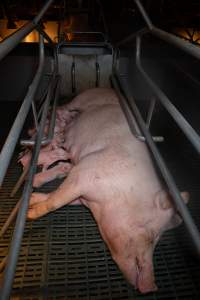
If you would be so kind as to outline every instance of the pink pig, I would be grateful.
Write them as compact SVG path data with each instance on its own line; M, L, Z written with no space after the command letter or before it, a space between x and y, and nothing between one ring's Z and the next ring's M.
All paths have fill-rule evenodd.
M67 177L58 189L48 194L32 193L28 214L28 219L35 219L57 209L78 199L90 209L98 225L100 232L110 251L113 258L129 282L143 293L157 290L155 282L152 257L155 246L164 231L179 224L181 220L176 213L169 194L163 186L157 174L145 143L133 136L121 109L115 92L111 89L102 89L99 88L85 91L73 100L65 109L70 110L78 110L80 113L66 130L65 139L65 148L70 152L73 165ZM188 193L182 193L183 198L187 201Z

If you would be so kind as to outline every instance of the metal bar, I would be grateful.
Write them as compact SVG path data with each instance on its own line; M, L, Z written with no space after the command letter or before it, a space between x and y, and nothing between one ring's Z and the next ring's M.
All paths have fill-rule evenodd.
M20 43L20 41L34 29L46 11L53 1L54 0L48 0L37 16L33 19L33 21L27 23L22 27L18 30L9 36L4 40L0 43L0 60L6 56L15 46Z
M15 219L20 205L21 199L16 203L16 204L12 211L11 212L9 216L1 229L0 234L0 238L4 235L8 228L14 220Z
M15 120L7 138L0 155L0 186L1 186L13 153L18 139L23 126L27 115L31 105L31 103L33 100L42 75L44 63L44 46L43 37L42 39L40 35L39 52L39 66L35 76L29 88L22 105Z
M102 21L104 28L105 35L106 39L104 40L108 41L108 39L109 33L108 28L105 17L104 12L101 1L100 0L96 0L96 1L98 4L100 9L100 13L102 20Z
M34 99L32 102L32 108L34 120L35 128L36 126L36 131L38 131L38 121L36 109Z
M71 73L72 87L72 93L73 95L76 91L75 76L75 60L73 55L73 60L71 68Z
M24 169L22 173L14 187L10 194L10 197L14 197L14 196L17 192L25 180L26 177L29 169L29 166L25 168Z
M60 80L59 76L56 83L56 88L54 100L51 116L50 125L49 124L48 134L47 138L42 139L41 145L43 146L49 144L53 138L54 132L55 123L56 115L57 102L59 94ZM35 145L35 140L21 140L20 143L21 145L26 146L31 146Z
M48 0L37 15L34 19L34 21L33 19L34 24L38 24L38 23L43 16L44 14L47 10L54 0Z
M157 37L167 42L172 44L177 47L181 49L185 52L197 58L198 59L200 59L200 50L199 46L197 46L191 43L192 42L187 42L178 37L174 35L164 31L158 28L154 27L153 26L151 33Z
M123 111L125 115L131 131L134 136L141 141L144 142L146 141L145 137L142 135L141 131L138 126L136 121L131 112L129 107L128 106L127 102L123 99L123 101L120 99L124 96L121 95L121 96L119 99L120 104ZM154 136L156 137L152 137L153 141L158 142L163 142L164 140L164 138L160 136ZM114 87L116 85L116 81L114 77L112 76L111 75L111 80Z
M143 18L145 21L149 29L152 30L153 26L153 25L143 6L140 1L141 0L134 0L141 14L142 14Z
M147 128L151 127L150 126L151 121L152 119L153 113L155 106L156 101L154 97L153 99L151 99L149 108L147 117L146 124Z
M5 256L0 263L0 273L2 273L4 269L7 262L7 256Z
M192 127L182 115L171 102L168 98L162 91L151 79L144 70L141 65L140 59L141 47L141 38L137 36L136 41L136 64L139 70L147 82L154 92L157 97L165 108L169 113L192 144L195 148L200 155L200 137Z
M199 47L189 42L187 43L180 38L174 35L164 31L154 26L151 21L143 6L140 1L141 0L134 0L147 25L150 30L152 34L161 39L169 43L170 43L186 52L187 53L197 58L198 59L200 59L200 51Z
M195 248L200 256L200 235L198 230L185 204L175 183L173 178L164 161L160 153L152 139L152 138L140 113L135 103L126 81L124 79L122 84L122 81L118 78L120 85L123 90L125 95L128 102L129 107L136 119L140 127L140 128L144 135L148 146L151 151L165 181L174 200L175 205L178 211L182 217L185 223L186 227L192 238ZM114 84L114 88L116 89L117 93L123 102L123 97L121 97L121 93L118 84L117 80L113 77L112 79Z
M116 43L117 48L118 47L134 39L134 37L135 39L137 35L142 35L150 31L149 30L148 28L143 28L141 29L136 32L135 32L122 40Z
M99 86L100 78L100 69L97 57L97 54L96 57L96 64L95 62L96 70L96 84L95 84L97 88Z
M47 33L43 30L40 24L39 23L36 27L36 29L43 37L45 39L49 42L49 44L53 46L54 44L54 43Z
M32 184L34 175L36 171L37 165L37 161L39 153L46 120L50 101L50 96L52 93L51 89L52 89L54 78L53 78L51 87L48 92L47 98L44 105L44 109L42 115L39 129L35 146L34 147L29 170L28 176L25 185L21 202L19 209L15 227L12 239L8 256L7 262L4 273L1 292L1 300L8 300L12 287L13 280L14 278L17 261L19 255L20 247L23 235L29 202L30 195L32 191Z

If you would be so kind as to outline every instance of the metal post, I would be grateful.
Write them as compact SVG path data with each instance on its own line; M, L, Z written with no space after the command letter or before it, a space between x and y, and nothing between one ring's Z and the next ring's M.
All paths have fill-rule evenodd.
M34 175L36 171L37 165L37 161L39 153L47 116L50 100L50 96L53 92L51 90L53 86L54 78L52 80L52 84L48 92L47 98L45 102L39 129L35 146L34 145L33 154L31 160L30 167L26 183L24 189L22 199L20 205L15 227L11 243L7 261L4 273L0 300L8 300L11 291L14 278L17 261L19 255L20 247L23 235L29 202L30 195L32 191L32 184Z
M0 60L6 56L15 46L20 43L20 41L34 29L46 11L53 1L54 0L48 0L37 16L35 17L33 21L27 23L21 28L12 34L3 41L0 44Z
M175 204L178 211L182 217L189 232L193 241L195 248L200 256L200 235L198 230L182 198L173 178L164 161L160 153L152 139L152 138L140 113L135 103L126 81L124 79L122 83L118 77L120 85L123 90L125 95L128 102L129 107L136 119L140 127L140 128L144 135L148 146L152 153L155 160L157 164L173 198ZM123 102L120 90L118 86L118 83L113 76L112 80L117 93Z
M156 95L158 99L169 113L192 144L200 155L200 137L192 127L182 115L171 102L168 98L156 84L155 84L144 70L141 65L140 57L141 49L141 38L138 36L136 39L136 64L141 73L145 79Z
M12 156L18 139L23 126L27 115L36 92L42 75L44 63L44 42L42 37L40 35L39 52L40 52L39 57L39 66L35 76L29 88L22 105L15 120L7 138L0 155L0 186L2 185L6 172Z

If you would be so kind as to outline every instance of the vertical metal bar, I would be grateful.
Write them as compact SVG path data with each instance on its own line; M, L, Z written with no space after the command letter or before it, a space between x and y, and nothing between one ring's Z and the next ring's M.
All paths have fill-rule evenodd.
M99 86L100 78L100 69L97 57L97 54L96 57L96 64L95 62L96 70L96 84L95 84L97 88Z
M0 155L0 188L1 186L4 178L9 164L15 148L18 139L23 126L27 115L30 108L31 103L33 100L39 83L42 75L44 63L44 44L43 39L40 35L39 52L39 66L35 76L32 83L29 87L29 89L21 107L15 120L7 138Z
M182 115L171 102L168 98L162 91L151 79L143 69L141 65L140 59L141 47L141 38L138 36L136 39L136 64L141 73L157 97L165 108L169 113L192 144L199 154L200 154L200 137L192 127Z
M36 126L36 131L38 131L38 121L36 109L34 99L32 102L32 108L34 120L35 128Z
M75 94L76 93L76 89L75 76L75 60L73 55L73 60L71 68L71 73L72 87L72 94Z
M44 14L53 1L54 0L48 0L44 6L38 14L34 19L33 21L29 22L22 27L18 30L9 36L3 41L0 44L0 60L6 56L13 48L19 44L21 40L33 30Z
M160 153L152 139L152 138L140 113L135 103L127 83L124 79L123 82L118 77L118 79L126 97L128 104L140 127L140 128L144 135L148 146L151 151L167 185L172 196L177 209L184 221L187 229L191 236L194 245L199 255L200 255L200 234L185 204L175 183L173 178L164 161ZM117 93L123 102L120 90L118 86L118 83L115 78L112 78Z
M150 125L152 118L153 113L155 106L156 101L155 98L152 98L150 101L150 103L147 117L146 124L147 128L151 127L150 126Z
M25 185L22 198L20 205L15 227L12 239L8 256L7 263L5 268L2 286L1 295L0 300L8 300L11 291L14 278L17 261L19 255L20 247L23 235L29 202L30 195L32 191L32 184L34 175L36 171L37 165L37 161L39 153L47 116L49 107L50 99L51 94L52 96L52 90L54 86L54 78L53 78L51 86L48 92L47 98L45 102L39 129L35 146L34 147L30 165L28 176Z

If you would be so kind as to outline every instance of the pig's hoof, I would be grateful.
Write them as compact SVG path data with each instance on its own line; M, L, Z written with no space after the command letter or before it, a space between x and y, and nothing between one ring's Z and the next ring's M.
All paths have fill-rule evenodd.
M47 197L48 199L48 194L42 193L32 193L30 201L29 206L30 207L35 204L45 201L46 201Z

